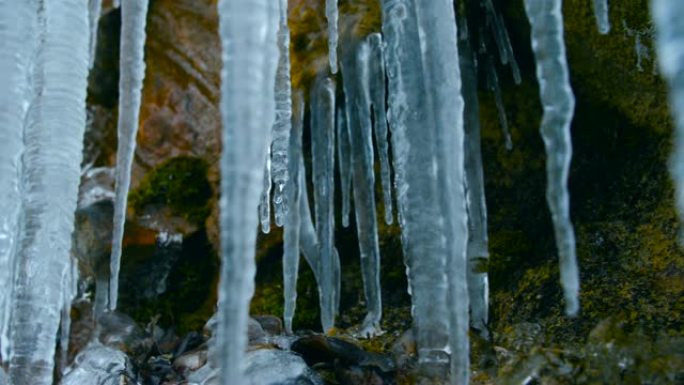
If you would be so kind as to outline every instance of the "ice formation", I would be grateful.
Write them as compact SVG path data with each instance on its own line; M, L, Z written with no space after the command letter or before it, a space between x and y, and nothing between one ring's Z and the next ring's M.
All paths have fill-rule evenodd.
M336 288L334 282L335 273L334 232L334 176L335 88L335 84L332 79L325 76L319 76L312 90L311 99L312 177L314 189L315 224L317 237L319 244L319 290L321 309L321 320L324 332L329 330L333 327L336 312L334 300Z
M146 37L145 31L148 6L148 0L123 0L121 12L122 17L119 96L118 137L116 168L116 177L113 236L110 269L109 302L107 307L111 310L116 309L118 298L118 283L127 204L131 175L131 168L135 151L142 92L143 81L145 74L144 49Z
M380 257L378 237L375 197L374 157L372 139L370 74L371 70L371 46L365 39L349 47L342 58L342 72L344 79L345 103L349 120L349 128L351 148L354 205L362 273L367 311L360 333L364 336L372 336L380 333L380 323L382 312L380 281Z
M76 209L82 152L82 142L86 117L85 107L88 61L88 41L89 31L86 2L78 0L46 0L41 8L33 8L37 23L38 32L34 33L36 48L32 69L31 99L24 134L25 147L22 159L24 170L21 180L22 209L19 224L14 300L10 332L11 346L9 373L12 383L19 385L25 384L52 385L55 343L64 301L72 287L65 287L64 277L72 267L70 259L71 235L74 228L74 213ZM26 2L36 7L36 3Z
M610 30L609 11L608 0L593 0L593 4L596 21L599 32L603 34L608 34Z
M268 147L264 165L261 196L258 211L259 209L259 214L261 229L263 233L270 233L271 211L271 188L272 184L271 177L271 160L270 147Z
M89 9L88 7L89 15L90 36L89 47L90 51L89 62L89 67L91 70L94 64L96 49L97 41L97 37L99 22L100 17L102 8L102 0L89 0Z
M329 60L330 70L332 74L336 74L338 71L338 59L337 55L338 37L338 20L339 16L338 7L338 0L326 0L325 11L328 24L328 42Z
M684 221L684 22L684 3L676 0L652 0L651 8L657 31L657 48L661 72L670 85L670 102L675 124L674 149L671 159L671 168L676 190L675 197L680 217Z
M290 66L290 33L287 22L288 10L288 0L279 0L280 12L278 36L279 62L276 75L275 92L276 115L272 133L271 158L271 173L274 185L273 200L275 215L275 222L277 226L282 226L285 219L287 205L285 187L289 178L288 173L289 137L292 125L292 102Z
M563 37L563 20L561 8L562 0L525 0L525 8L531 27L531 43L536 59L536 69L544 112L540 129L545 145L547 157L547 200L552 217L560 265L561 284L564 292L566 314L575 315L579 309L579 275L576 257L574 230L570 219L569 204L569 195L567 185L569 169L572 153L570 126L574 112L575 99L569 81L569 74Z
M4 90L0 96L0 195L2 199L0 203L0 287L4 288L0 291L0 357L7 360L9 351L9 342L8 338L10 317L12 309L12 292L15 260L14 251L17 244L17 226L21 205L21 163L20 159L23 149L23 132L25 116L31 99L31 85L29 79L30 65L33 59L33 40L24 37L34 35L36 28L36 3L29 1L16 2L10 1L0 1L0 50L14 53L0 55L0 84L4 84Z
M246 383L244 377L245 360L244 353L247 343L247 325L249 304L254 288L255 264L254 259L257 219L256 215L263 174L263 163L266 156L275 115L275 103L274 86L278 58L277 39L277 29L279 16L278 3L270 0L256 0L249 2L238 0L220 0L218 4L219 18L219 31L222 47L222 61L221 113L223 124L223 148L221 161L220 208L220 229L222 265L220 275L217 339L212 352L212 366L221 368L220 379L222 384L242 385Z
M471 326L486 337L488 320L488 275L482 268L487 262L489 256L487 226L487 211L485 199L483 165L482 160L480 138L480 126L477 73L476 63L470 43L468 35L461 32L459 39L459 58L462 82L462 92L464 100L464 165L465 169L468 217L468 232L467 255L468 265L467 280L471 313ZM459 32L466 28L465 20L459 24Z
M93 342L88 347L78 354L73 365L61 380L60 385L111 385L123 383L123 379L127 364L127 358L125 353L103 345L97 342Z
M348 122L348 112L343 103L339 102L336 114L336 139L338 159L338 166L340 177L342 208L341 219L343 227L349 227L349 218L351 210L351 186L352 180L351 167L351 146Z

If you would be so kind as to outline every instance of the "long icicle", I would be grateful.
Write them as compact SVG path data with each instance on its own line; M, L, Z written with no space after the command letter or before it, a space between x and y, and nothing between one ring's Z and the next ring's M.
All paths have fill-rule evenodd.
M385 80L385 70L382 35L378 33L374 33L368 36L367 40L370 46L369 71L370 92L374 115L374 130L378 155L380 162L381 178L381 182L383 190L383 198L385 213L385 224L393 224L393 213L391 189L391 174L389 160L388 129L387 126Z
M315 218L315 223L320 252L319 291L321 311L321 321L324 333L328 331L334 326L335 314L335 287L334 218L334 142L335 84L331 79L325 76L319 76L314 86L311 99L311 131Z
M337 107L336 118L336 141L339 167L342 206L341 221L344 228L349 227L349 220L351 209L351 188L352 184L351 169L351 147L349 129L348 123L349 119L347 110L343 102L339 102Z
M342 59L342 72L344 79L345 104L348 112L351 144L354 204L359 243L361 267L367 310L359 335L365 339L381 333L380 324L382 313L382 306L380 280L380 258L376 212L375 197L374 154L373 154L371 117L370 70L371 51L369 42L363 40L348 48Z
M332 74L336 74L338 71L338 58L337 54L338 38L338 21L339 17L338 8L338 0L326 0L326 7L325 11L328 24L328 39L329 61L330 69Z
M145 73L144 50L146 36L145 30L148 7L148 0L123 0L122 7L122 17L119 98L118 133L115 198L113 226L112 251L110 261L109 310L116 310L118 298L118 283L127 206L128 192L130 186L131 170L135 151L141 101L143 81Z
M288 157L289 179L285 187L287 198L286 202L288 206L285 214L284 233L284 247L283 262L284 320L285 332L292 334L292 323L295 313L297 293L297 283L300 253L300 234L301 212L299 207L301 198L300 187L299 159L302 152L302 136L304 116L304 103L302 91L298 91L293 94L293 118ZM311 267L316 272L316 267Z
M92 69L94 64L95 58L99 22L101 14L102 6L102 0L89 0L89 15L90 37L89 50L90 54L89 59L89 69Z
M0 84L4 84L4 89L0 96L0 197L0 272L0 315L0 361L7 361L9 353L9 326L12 303L13 282L15 263L15 254L18 238L17 226L21 205L20 181L21 169L21 156L23 149L23 134L24 122L30 99L30 87L29 78L30 66L33 60L33 50L36 39L26 37L35 37L37 5L36 1L20 1L0 0L0 44L5 55L0 56Z
M12 351L10 359L10 383L15 384L49 385L53 383L55 344L65 292L63 277L70 267L71 236L74 229L74 213L76 209L84 133L86 122L86 89L87 83L89 30L86 2L79 0L45 0L38 12L39 44L33 75L34 98L29 109L24 139L26 147L22 160L26 171L22 176L23 205L19 228L21 236L19 244L15 294L11 329Z
M675 185L675 199L679 213L680 221L684 221L684 23L684 3L677 0L652 0L651 9L657 32L656 39L660 68L664 78L668 81L670 92L669 96L670 102L670 110L674 119L675 130L673 151L670 161L670 169Z
M439 375L445 371L448 365L449 315L447 309L446 245L444 223L437 184L435 167L437 163L434 125L429 121L432 117L427 110L422 54L415 7L413 0L382 0L383 21L382 30L386 41L385 52L389 88L388 117L391 132L393 163L399 223L401 227L402 241L412 303L413 324L417 347L419 371L425 376Z
M219 0L218 5L219 29L222 46L222 62L221 110L223 125L223 147L221 161L220 233L222 258L219 293L217 340L211 355L213 368L221 368L219 383L224 384L244 385L245 351L247 344L247 327L249 303L254 292L256 227L259 220L256 214L263 173L263 164L270 141L270 134L275 115L274 88L278 55L277 46L278 3L271 0L254 0L248 3L242 0Z
M459 51L462 80L462 90L464 101L464 108L465 154L464 163L466 179L468 210L468 241L467 254L468 266L467 277L471 314L471 326L475 329L484 337L488 337L487 325L488 321L488 273L481 268L486 265L489 255L488 246L487 219L481 146L477 72L475 58L467 34L461 33L459 37ZM465 31L466 25L465 18L459 18L459 32Z
M562 0L525 0L525 8L531 27L532 46L536 59L536 68L540 89L541 100L544 110L540 131L544 140L547 156L547 200L552 216L560 264L561 284L564 292L566 313L571 316L579 311L579 276L576 255L574 230L570 218L570 208L567 184L572 152L570 127L574 111L575 100L570 84L565 45L563 39Z
M283 226L288 205L286 201L287 195L285 191L285 187L289 178L288 156L290 142L289 138L292 126L292 98L290 69L291 69L289 48L290 44L290 32L288 26L288 0L280 0L280 17L278 35L278 41L279 57L275 88L276 117L273 129L273 136L271 150L271 172L274 185L273 200L275 215L275 222L277 226Z

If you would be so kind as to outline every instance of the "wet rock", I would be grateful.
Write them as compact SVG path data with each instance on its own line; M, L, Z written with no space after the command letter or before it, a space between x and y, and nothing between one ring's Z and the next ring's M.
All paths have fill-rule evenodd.
M185 353L198 347L204 343L205 339L198 333L193 331L187 334L173 350L173 356L177 357Z
M181 380L180 376L176 374L171 363L167 358L161 357L151 357L146 363L141 371L141 373L146 380L150 385L159 385L168 382L177 382Z
M188 351L177 357L173 362L173 366L176 371L182 374L187 376L189 373L197 371L199 369L207 363L207 359L208 353L207 349L195 349L197 350Z
M292 344L291 349L295 352L301 354L308 364L313 366L318 363L338 361L344 364L365 367L372 367L384 372L389 372L395 370L396 366L389 356L382 354L368 352L353 343L337 338L328 337L321 335L313 335L300 338Z
M265 332L271 335L279 335L283 333L283 325L282 320L278 317L270 315L259 315L254 317L254 319L259 322L259 323Z
M61 385L99 385L107 383L120 383L124 377L134 378L128 367L126 355L121 351L95 342L83 351L77 355L74 363L71 368L66 374L61 381Z
M116 312L106 312L98 318L98 324L97 331L98 341L107 347L115 349L119 351L125 352L133 356L137 356L148 352L153 344L153 340L140 328L132 318L124 314Z
M263 329L260 323L255 319L250 317L248 321L248 340L250 344L259 343L257 342L263 341L267 334Z
M257 385L282 385L286 384L297 385L312 385L321 383L319 379L308 367L303 359L299 356L290 352L270 349L262 349L247 353L247 364L246 375L252 384Z

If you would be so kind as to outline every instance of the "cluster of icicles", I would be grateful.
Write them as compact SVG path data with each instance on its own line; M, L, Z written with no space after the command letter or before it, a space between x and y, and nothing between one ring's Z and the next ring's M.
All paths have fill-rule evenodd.
M314 213L310 212L302 146L305 95L291 89L286 0L220 0L218 6L223 59L221 108L224 127L220 210L222 260L218 336L212 356L222 384L245 384L242 374L249 304L254 284L254 250L258 218L264 231L269 231L272 199L276 226L284 226L285 326L291 333L300 252L313 269L319 286L322 330L333 328L340 298L340 266L334 239L334 178L336 158L342 187L342 225L348 227L353 193L367 308L360 335L380 334L381 304L373 145L374 134L380 167L385 222L393 223L392 194L396 201L408 278L420 370L423 375L449 377L452 384L468 384L469 369L468 327L487 333L487 275L476 268L488 255L485 205L477 101L477 51L463 22L458 32L452 0L382 0L382 33L347 42L341 50L342 93L336 90L336 77L321 73L309 92ZM55 339L61 329L62 347L68 339L70 305L78 272L70 253L86 119L86 80L93 58L101 0L0 0L0 75L4 90L0 98L0 357L8 363L11 384L52 384ZM579 285L573 229L569 218L568 171L571 155L570 128L574 105L565 54L561 0L525 0L544 111L541 129L547 152L547 197L554 224L567 314L577 313ZM99 307L115 310L123 229L144 73L146 0L122 0L121 70L114 229L109 290ZM679 131L677 148L684 148L684 1L653 0L663 74L670 80ZM490 0L480 1L488 13L502 63L510 65L517 83L521 79L503 20ZM338 72L337 0L326 0L329 25L330 73ZM684 154L676 150L674 175L679 183L678 201L684 209ZM607 0L594 0L599 31L609 32ZM503 109L492 65L485 65L499 104Z

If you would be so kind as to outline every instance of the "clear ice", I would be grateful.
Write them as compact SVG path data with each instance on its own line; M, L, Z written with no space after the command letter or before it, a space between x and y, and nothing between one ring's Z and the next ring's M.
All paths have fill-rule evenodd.
M10 337L11 343L9 373L12 384L52 385L55 345L65 293L70 290L63 279L72 266L70 259L71 237L74 227L74 214L77 204L83 137L86 121L85 105L88 67L89 29L87 3L80 0L46 0L36 13L38 22L37 45L32 74L32 95L24 133L25 149L22 159L24 170L21 183L23 201L19 224L20 237L17 249L16 282Z
M341 220L343 227L348 227L351 208L351 188L352 184L351 163L351 146L348 122L349 121L348 112L342 101L338 105L336 113L336 139L340 179L342 207Z
M393 224L393 219L391 173L389 161L389 153L387 120L386 109L386 93L385 70L382 35L378 33L372 33L367 38L370 48L370 56L368 62L369 70L369 82L372 106L374 114L373 125L380 164L382 189L383 187L384 218L386 224Z
M279 58L276 76L275 91L276 115L272 132L271 159L271 174L274 185L273 200L275 215L275 222L278 227L283 226L288 205L286 201L287 195L285 187L289 178L288 173L288 155L290 142L289 138L292 125L292 100L290 66L290 32L288 26L288 0L279 0L280 10L278 37Z
M258 209L261 228L261 231L266 234L270 232L271 210L271 200L270 196L272 183L271 178L271 160L270 147L269 145L264 163L262 186L262 190Z
M569 75L563 33L562 0L525 0L525 10L531 26L531 35L532 47L536 60L536 70L540 88L541 100L544 112L540 129L546 149L547 187L546 197L552 217L560 265L561 284L564 293L566 314L573 316L579 311L579 275L576 257L574 229L570 219L570 205L567 184L572 151L570 127L574 112L575 101L569 80Z
M223 125L223 148L221 160L220 207L221 268L219 290L217 338L211 353L212 367L221 368L220 384L246 385L247 381L244 376L249 303L254 290L255 263L254 258L258 218L256 214L263 177L263 168L275 115L275 103L274 86L278 59L277 32L279 13L279 3L271 0L220 0L218 4L219 22L219 31L222 47L222 62L221 113Z
M355 214L360 253L360 258L367 312L360 331L360 335L367 338L381 333L380 326L382 311L380 280L380 257L376 214L375 195L374 158L372 138L370 73L371 69L371 47L367 40L362 40L346 50L342 59L342 74L344 78L344 90L351 142L353 187Z
M312 173L313 177L315 225L319 249L319 291L321 311L321 321L324 333L329 331L334 325L336 311L334 298L336 290L335 286L334 209L334 177L335 87L333 80L325 76L319 76L313 87L311 97L311 132L312 154Z
M123 0L121 11L122 15L119 94L118 136L116 170L115 202L114 209L112 248L110 263L109 310L116 310L118 297L118 283L127 206L128 192L130 187L131 169L136 146L143 82L145 71L144 51L146 36L145 31L148 7L148 0Z
M9 352L9 325L12 308L12 292L15 262L15 253L18 237L17 227L21 206L21 155L24 147L23 138L24 122L31 97L30 69L33 59L35 41L25 37L35 35L37 18L37 3L33 1L0 1L0 51L13 53L0 55L0 83L5 88L0 95L0 197L0 273L0 316L0 357L6 362Z
M610 30L609 11L608 0L593 0L593 4L596 21L598 29L601 34L608 34Z
M98 27L102 9L102 0L89 0L89 5L88 9L89 13L90 38L89 43L89 50L90 54L89 59L89 68L92 69L94 64L96 50L97 40Z

